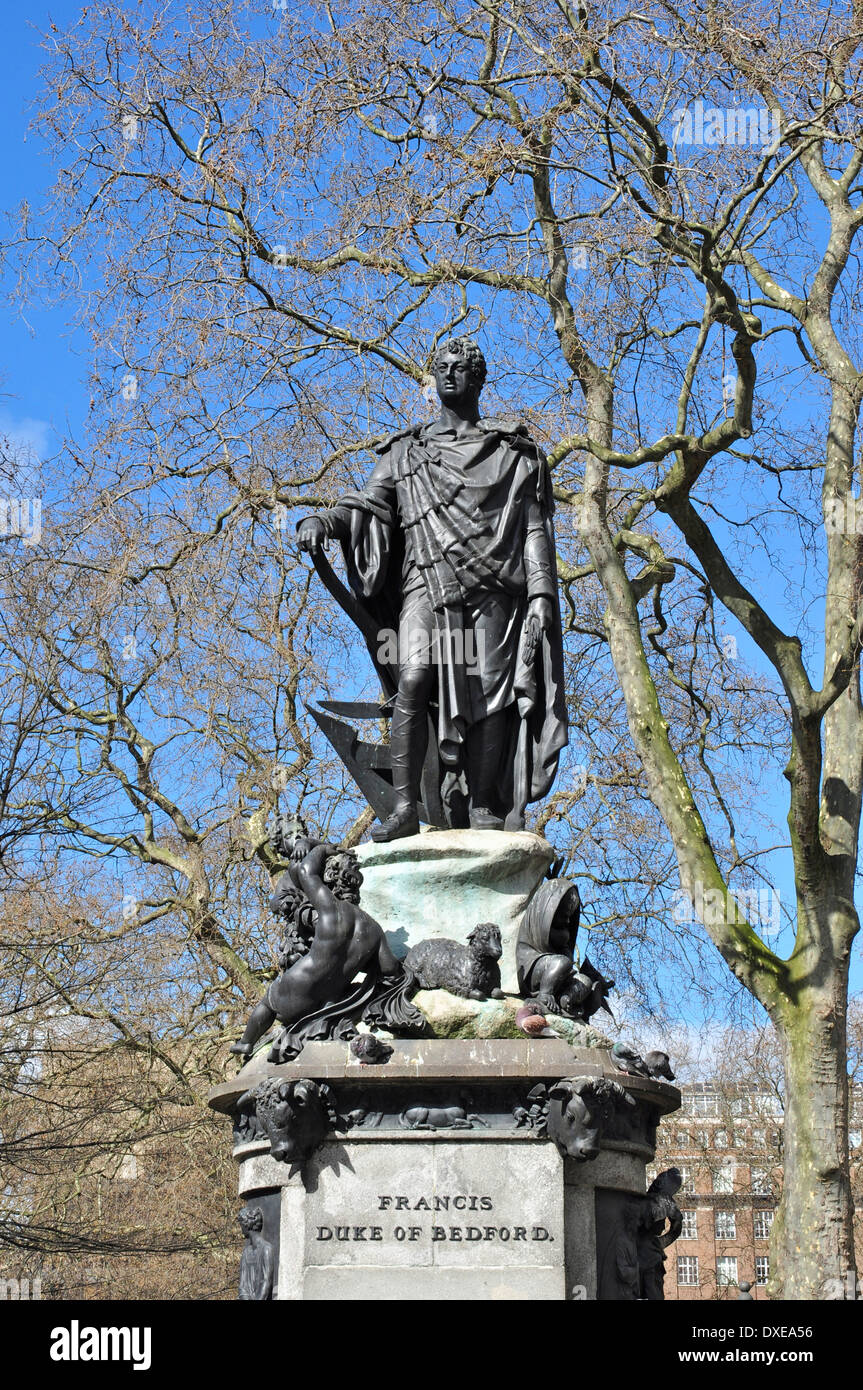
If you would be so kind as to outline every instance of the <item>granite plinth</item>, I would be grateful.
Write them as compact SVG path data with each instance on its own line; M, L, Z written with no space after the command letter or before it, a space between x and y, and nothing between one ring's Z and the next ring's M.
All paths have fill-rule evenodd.
M302 1198L283 1202L278 1299L321 1299L490 1298L565 1297L564 1197L556 1154L546 1146L539 1153L529 1144L498 1140L482 1145L442 1142L425 1137L406 1144L392 1138L350 1147L327 1142L308 1166Z
M614 1243L626 1202L646 1191L645 1166L653 1158L657 1120L679 1106L679 1092L668 1084L616 1072L605 1048L577 1049L558 1038L513 1040L422 1040L399 1043L387 1064L363 1067L342 1042L308 1044L296 1062L274 1065L255 1057L234 1080L215 1089L210 1104L231 1113L241 1095L265 1080L325 1082L340 1114L352 1117L343 1132L331 1131L299 1170L274 1157L265 1135L236 1144L240 1197L250 1205L279 1199L278 1300L497 1300L601 1298L616 1257ZM595 1161L575 1162L526 1117L537 1087L549 1089L563 1077L615 1080L634 1099L605 1127ZM611 1240L596 1215L607 1211Z

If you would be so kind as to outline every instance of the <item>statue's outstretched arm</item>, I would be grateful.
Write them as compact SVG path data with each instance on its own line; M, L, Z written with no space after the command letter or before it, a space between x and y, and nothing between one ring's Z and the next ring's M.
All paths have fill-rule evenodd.
M395 488L389 452L378 460L366 484L360 493L350 494L347 499L324 511L314 513L300 521L297 528L298 542L301 548L313 552L326 542L333 539L346 540L351 536L351 512L361 498L366 498L373 503L395 509Z

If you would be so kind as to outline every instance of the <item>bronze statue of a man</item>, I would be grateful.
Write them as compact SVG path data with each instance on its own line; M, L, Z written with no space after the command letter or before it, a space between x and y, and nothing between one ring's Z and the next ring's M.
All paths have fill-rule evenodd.
M486 375L485 359L475 341L455 337L438 348L433 365L441 409L437 420L399 432L378 447L379 459L364 489L344 495L334 508L302 520L298 530L299 545L317 558L329 538L342 542L355 621L359 621L386 693L395 693L391 733L391 764L396 806L371 837L382 842L417 833L421 778L428 775L429 715L436 733L435 768L448 825L486 829L522 829L526 805L547 795L567 738L560 617L556 577L551 479L545 458L520 421L479 418L479 397ZM395 662L383 655L385 633L398 633Z

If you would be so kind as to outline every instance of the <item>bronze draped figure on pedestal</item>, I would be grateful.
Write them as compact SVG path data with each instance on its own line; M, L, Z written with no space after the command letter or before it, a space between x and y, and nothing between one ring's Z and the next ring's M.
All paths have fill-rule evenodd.
M418 832L420 815L442 826L516 830L524 827L525 808L549 793L567 737L561 627L557 588L551 479L545 457L519 421L479 418L478 402L487 369L481 351L470 339L456 338L440 347L433 365L441 407L437 421L403 430L378 447L379 459L364 489L345 494L334 508L301 521L297 537L362 633L391 709L392 810L372 838L387 841ZM350 590L336 582L320 552L330 538L340 541Z
M486 364L476 344L462 337L443 344L433 360L441 411L434 422L405 429L382 443L367 485L299 524L299 543L365 640L382 687L382 702L329 702L312 712L381 822L371 837L385 844L344 849L310 835L298 814L276 816L268 843L281 870L269 903L283 930L275 957L278 969L230 1050L244 1061L238 1077L215 1090L210 1103L233 1114L246 1240L240 1271L241 1299L471 1297L640 1299L661 1298L665 1248L681 1230L673 1171L642 1191L660 1116L677 1104L666 1053L639 1054L588 1026L613 985L575 951L582 901L543 836L502 833L524 829L526 808L549 793L567 737L551 482L547 462L521 422L478 415ZM329 716L392 721L390 743L362 743L352 725ZM341 544L347 584L330 568L323 546L334 539ZM572 1183L564 1171L602 1158L596 1178ZM441 828L494 833L432 835L413 841L421 819ZM471 1242L469 1263L438 1248L445 1242Z

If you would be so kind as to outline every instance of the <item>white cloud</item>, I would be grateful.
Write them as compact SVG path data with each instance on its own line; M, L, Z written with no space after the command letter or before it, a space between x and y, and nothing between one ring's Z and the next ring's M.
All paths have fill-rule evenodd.
M0 410L0 444L3 462L3 485L6 493L11 489L16 495L26 497L40 495L39 476L41 464L48 456L52 447L52 428L48 421L28 416L17 417L5 410Z

